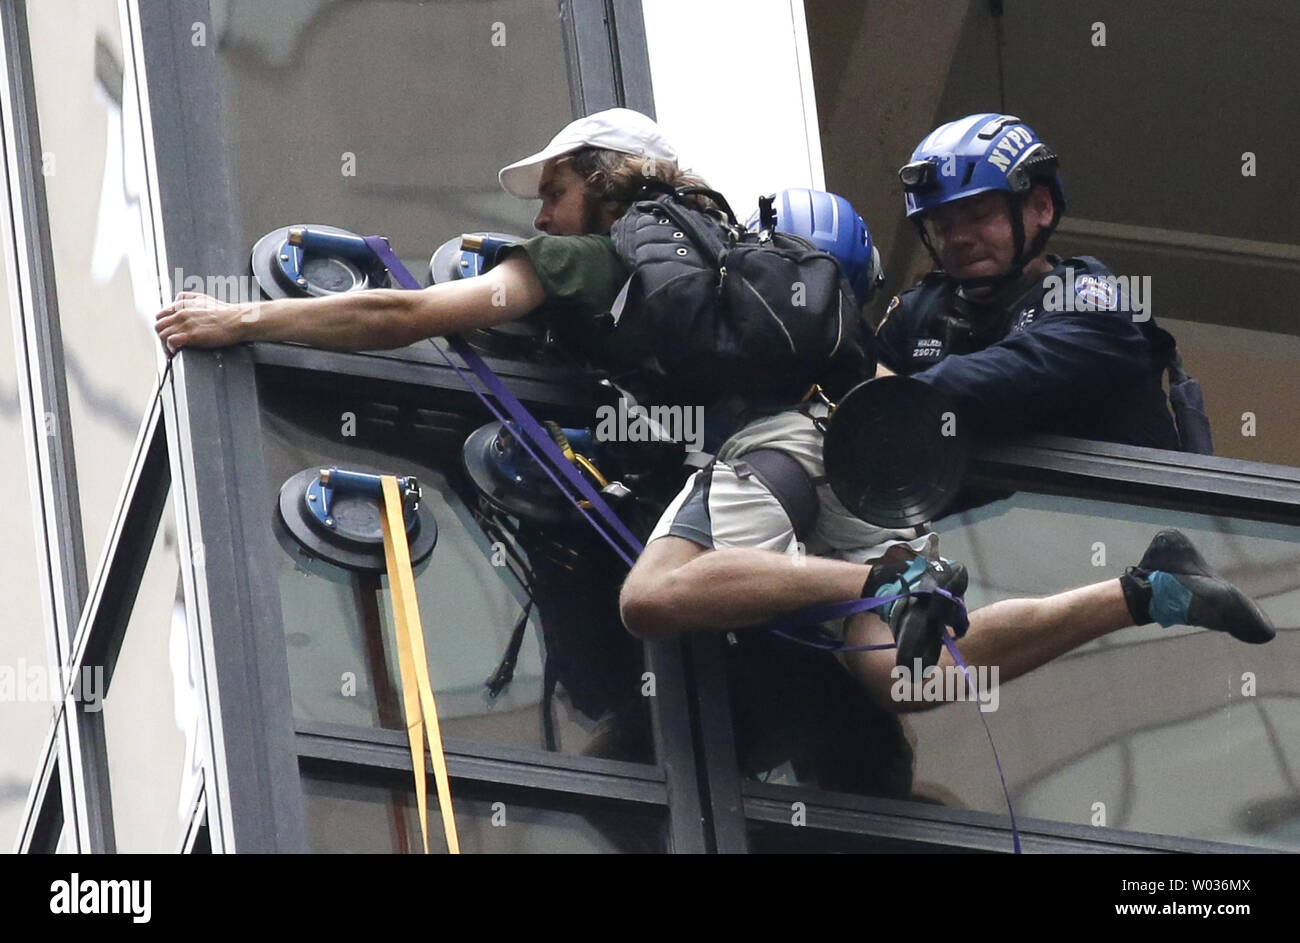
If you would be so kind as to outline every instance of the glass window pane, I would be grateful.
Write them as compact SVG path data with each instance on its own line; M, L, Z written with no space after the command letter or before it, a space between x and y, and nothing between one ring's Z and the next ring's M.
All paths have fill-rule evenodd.
M1060 156L1068 210L1049 246L1059 256L1093 255L1118 275L1147 277L1148 310L1177 340L1188 371L1202 382L1217 455L1300 466L1300 437L1296 437L1298 332L1291 307L1300 252L1300 221L1291 210L1300 200L1300 182L1287 170L1296 142L1293 54L1294 10L1267 0L1190 7L1175 0L1108 6L1105 18L1070 0L1018 4L956 3L938 1L869 10L856 0L821 0L805 4L827 186L854 201L878 242L890 281L870 310L879 319L893 294L911 286L933 263L904 212L897 171L931 128L964 115L1006 108L1026 121ZM1205 82L1206 64L1223 55L1223 36L1232 36L1232 59L1243 67L1216 70L1214 82ZM1124 128L1123 139L1097 136L1099 127ZM879 90L904 87L907 96L878 94ZM935 62L937 68L917 70L914 61ZM1199 159L1185 159L1191 140ZM1187 88L1205 91L1190 102ZM1261 98L1259 88L1280 90Z
M1278 638L1263 646L1244 645L1221 632L1153 625L1114 632L1000 688L997 709L987 714L1019 815L1253 845L1300 849L1300 807L1295 778L1300 769L1300 661L1290 641L1300 617L1300 527L1122 505L1099 501L1022 493L939 523L942 553L970 567L969 607L975 608L1000 599L1040 595L1111 578L1138 560L1155 532L1172 525L1188 535L1208 562L1255 599L1279 628ZM906 718L916 742L915 793L952 806L1002 813L1005 805L974 704L954 704Z
M461 853L658 853L667 851L667 811L593 799L579 801L549 800L544 805L535 798L520 796L519 791L483 783L465 784L453 783L453 802ZM409 777L384 776L392 782L386 786L349 781L331 773L303 770L303 784L310 850L315 853L417 853L423 850L414 791ZM446 847L432 779L429 780L429 851L442 853Z
M1018 493L936 523L942 555L965 564L971 576L965 603L972 611L999 600L1038 597L1114 578L1138 561L1156 532L1173 526L1186 534L1210 564L1257 601L1278 628L1278 638L1264 646L1246 645L1219 631L1152 625L1123 629L1086 644L1019 678L997 685L988 720L1018 816L1257 846L1300 849L1300 696L1300 657L1288 643L1300 621L1300 527L1068 497ZM837 739L845 707L827 711L828 691L845 681L776 685L777 672L759 669L747 676L736 669L746 659L733 655L731 686L742 771L772 784L799 784L1005 814L1005 799L974 701L896 717L862 710ZM788 653L787 676L833 677L839 668L824 654L765 638L751 649ZM833 753L833 743L841 743L838 766L816 758ZM822 732L805 713L829 719ZM761 705L766 710L736 708L736 702ZM872 756L880 767L853 758Z
M476 511L479 501L461 466L461 445L480 422L465 393L429 393L429 409L415 409L263 382L261 389L270 505L275 507L282 484L305 469L329 467L416 476L438 527L437 545L415 574L430 670L445 736L642 762L652 760L647 701L641 694L641 646L621 627L616 595L625 571L583 528L558 539L516 528L511 535L488 531ZM275 529L282 550L276 562L287 640L295 715L299 720L404 729L387 579L349 571L309 554L288 534L276 510ZM524 611L530 615L511 682L493 699L484 684L503 661ZM520 562L510 557L507 542L521 549ZM525 584L531 572L532 607Z
M0 504L0 598L5 600L4 628L0 633L0 852L8 852L16 838L43 742L49 731L54 707L59 700L56 669L48 649L40 592L43 548L38 547L34 526L35 497L28 481L27 444L23 426L8 283L7 256L0 255L0 493L6 497Z
M147 210L142 199L146 191L138 114L131 89L125 87L117 0L42 0L28 4L27 12L49 218L86 559L92 571L99 559L155 377L155 344L152 325L158 306L158 285L152 254L146 243Z
M212 7L223 86L226 133L244 247L276 228L302 222L328 223L361 233L384 232L417 275L426 274L431 253L442 242L465 231L488 230L530 234L536 206L507 195L497 183L497 169L540 149L572 117L561 24L555 4L531 0L498 0L474 4L377 0L316 4L253 4L214 0Z
M201 783L201 769L197 758L200 705L197 684L197 654L190 651L179 565L174 517L169 504L157 531L107 695L102 702L115 834L118 852L175 853L188 826Z

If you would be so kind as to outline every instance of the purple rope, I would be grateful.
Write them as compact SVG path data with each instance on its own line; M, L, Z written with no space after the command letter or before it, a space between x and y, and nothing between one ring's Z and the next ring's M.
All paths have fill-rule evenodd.
M984 713L977 702L977 710L992 751L1009 815L1013 839L1014 854L1022 854L1020 838L1013 807L1002 765L988 724L984 717ZM974 688L974 682L971 678L969 669L956 646L952 636L945 628L942 636L944 644L955 661L959 665L966 677L968 684Z

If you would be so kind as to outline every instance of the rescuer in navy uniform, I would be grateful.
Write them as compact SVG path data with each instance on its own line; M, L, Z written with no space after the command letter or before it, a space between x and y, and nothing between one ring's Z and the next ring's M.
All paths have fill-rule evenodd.
M878 330L880 373L916 374L952 399L958 405L958 422L965 418L985 435L1047 433L1169 449L1181 448L1160 380L1174 353L1174 339L1150 318L1150 297L1127 291L1129 279L1118 280L1094 257L1061 260L1044 251L1066 207L1056 156L1018 117L978 113L938 127L921 142L900 172L908 217L914 221L939 270L892 300Z

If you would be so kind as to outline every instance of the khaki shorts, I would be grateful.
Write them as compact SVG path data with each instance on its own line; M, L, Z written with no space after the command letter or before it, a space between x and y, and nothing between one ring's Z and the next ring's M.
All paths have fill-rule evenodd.
M916 552L934 560L938 554L938 535L925 527L897 530L867 524L846 510L826 483L817 487L820 509L815 529L806 546L800 548L788 516L772 493L754 476L739 477L728 463L753 450L773 448L793 456L814 480L825 476L822 455L823 434L806 414L792 410L748 424L724 443L713 466L694 473L661 517L646 543L664 536L682 537L708 549L755 548L793 554L800 553L864 564L879 559L892 547L903 543Z

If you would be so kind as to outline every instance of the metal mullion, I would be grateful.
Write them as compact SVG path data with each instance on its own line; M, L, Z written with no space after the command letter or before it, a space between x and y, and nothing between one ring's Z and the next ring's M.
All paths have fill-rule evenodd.
M1012 852L1012 833L1003 815L965 810L949 810L897 800L873 799L787 787L746 784L744 801L746 818L797 828L807 828L928 845L996 852ZM1212 841L1063 823L1050 820L1016 819L1023 850L1030 853L1131 852L1168 853L1270 853L1274 850ZM796 826L791 824L791 801L803 802L806 825Z
M32 821L32 829L20 851L27 854L44 852L48 848L50 852L57 852L60 835L64 832L68 823L63 811L68 807L64 801L62 783L64 778L59 775L59 766L56 762L51 765L49 773L50 778L42 793L42 799ZM76 850L75 833L73 833L73 850Z
M6 188L9 224L5 236L18 286L14 311L24 424L34 447L28 450L29 479L33 493L36 530L44 551L43 598L47 614L47 642L53 662L66 667L72 637L86 597L86 570L70 416L64 373L53 260L43 178L37 170L41 150L25 5L17 0L0 0L0 53L8 81L0 108L3 114ZM74 767L65 766L60 780L65 820L77 849L95 851L106 848L107 798L85 788L85 773L105 765L98 741L82 744L80 729L58 721L65 736L59 756L75 762L82 774L74 775Z
M980 449L972 465L971 478L981 484L1020 478L1033 482L1111 486L1117 491L1140 496L1168 496L1202 503L1232 514L1238 509L1272 510L1278 513L1300 506L1300 468L1059 437L1038 437Z
M300 789L292 753L291 706L287 660L279 604L270 568L256 562L269 556L270 520L265 508L241 507L242 495L260 495L264 484L246 470L248 461L260 462L261 441L252 365L217 353L179 367L181 389L166 411L181 440L172 451L173 473L180 483L174 494L189 524L181 540L187 599L195 602L186 610L199 639L214 784L208 794L213 851L296 851L305 849L305 824L301 816ZM262 525L245 520L245 512Z
M269 513L260 500L265 484L255 376L249 351L239 348L215 352L187 351L177 356L165 404L190 630L198 639L208 732L206 791L213 851L306 851L306 829L294 741L287 658L277 587L266 561L272 552ZM203 23L212 35L209 10L202 0L132 1L145 70L142 94L149 106L148 150L155 167L166 259L183 272L229 271L238 262L222 116L220 81L213 46L193 46L191 24Z
M161 410L152 407L140 429L121 498L113 517L103 565L98 571L74 637L68 668L71 677L85 664L102 665L108 689L138 588L149 558L165 505L170 482L165 431Z
M609 775L663 784L667 779L661 766L597 757L543 751L521 747L453 737L444 738L444 746L447 753L497 762L539 767L595 775ZM296 726L297 736L330 741L345 745L410 748L407 737L401 730L359 727L332 723L299 721Z
M123 495L114 518L105 556L76 634L67 684L72 684L84 666L103 666L105 694L111 691L113 673L166 503L170 481L165 434L159 410L151 409L141 429ZM69 696L65 698L67 717L77 726L81 775L77 780L105 813L98 827L102 848L96 850L115 851L115 831L111 818L111 788L104 711L87 711L82 703Z
M21 0L0 0L4 66L10 84L3 103L12 232L24 325L23 349L27 352L33 413L47 425L36 437L47 548L57 580L56 611L60 653L66 652L66 640L70 638L86 594L87 576L76 479L71 420L66 389L53 256L41 161L41 149L25 5Z
M153 126L139 4L136 0L118 0L126 70L131 80L134 107L139 109L140 146L145 164L147 218L146 241L152 253L159 278L159 303L166 302L167 277L170 273L165 242L157 157L153 145ZM205 708L200 715L199 734L205 744L199 751L201 784L199 799L202 803L205 822L207 815L207 784L214 779L213 723L208 708L210 702L206 671L201 671L197 682L200 701ZM160 502L165 502L174 467L180 471L179 457L166 447L168 422L175 429L175 412L168 413L169 399L163 394L170 390L165 387L160 393L162 410L151 439L162 445L161 468L148 477L159 477L164 486L154 488ZM180 572L189 641L192 650L201 651L202 643L198 629L197 598L191 567L181 565ZM190 523L186 503L179 489L171 495L178 537L178 555L182 561L191 560L189 543ZM120 633L100 633L116 637L115 649L120 647ZM94 632L87 641L95 645ZM157 361L165 359L160 349ZM138 590L138 580L131 584ZM157 453L151 449L151 455L157 458Z
M474 394L461 377L449 368L436 365L417 364L410 361L350 356L312 349L264 345L256 345L248 351L259 367L259 374L270 376L289 371L317 375L333 389L338 389L340 379L354 391L370 383L376 397L383 388L405 387L405 399L420 399L423 390L458 393L471 398ZM579 395L574 388L574 376L570 373L527 377L494 368L496 373L522 402L571 407L590 408L590 398Z
M668 792L670 849L675 853L703 853L711 849L702 828L705 818L700 784L701 772L694 747L690 701L690 686L685 668L682 642L645 643L646 668L656 680L655 697L651 699L651 719L656 758L663 769Z
M726 642L717 633L691 639L689 645L692 670L691 683L698 725L698 745L702 760L702 790L707 796L708 821L714 851L725 854L745 853L748 849L740 782L723 647Z
M575 117L622 105L623 98L616 77L605 0L560 0L561 19L564 27L564 43L570 71L570 91Z
M653 89L642 5L642 0L606 0L614 30L614 46L624 106L652 117L655 115Z
M13 185L17 151L12 119L13 91L9 84L8 41L0 41L0 67L6 77L0 109L0 121L3 125L0 143L5 158L0 167L0 190L4 197L3 232L0 238L0 251L4 252L5 287L9 300L22 435L19 441L27 480L38 564L39 583L46 664L59 665L61 658L59 589L63 582L49 551L55 538L47 515L46 490L43 486L45 467L37 444L43 433L38 433L31 381L34 369L30 356L23 302L24 294L20 274L20 249L26 234L18 224L22 211L15 212ZM24 820L15 839L15 852L30 847L57 757L59 710L52 712L51 722L29 791ZM7 22L10 13L4 0L0 0L0 16ZM0 33L8 34L7 26L0 24Z
M178 843L177 854L192 854L197 839L205 824L207 812L205 787L200 787L191 808L185 833Z
M445 755L449 773L453 779L469 782L511 786L561 795L586 796L630 802L669 809L664 783L640 779L503 761L447 751ZM412 771L412 762L409 745L347 742L300 733L298 740L299 758L343 766L358 771L369 769ZM432 772L430 757L426 761L426 771Z
M426 341L391 351L335 351L295 344L272 342L248 342L244 346L251 351L256 362L360 376L383 375L397 375L414 384L424 383L423 377L459 377L431 342ZM570 367L556 364L534 363L526 359L505 357L487 352L480 352L483 362L497 375L509 380L534 381L544 384L574 385L574 372ZM466 374L472 373L457 354L446 351L452 362ZM464 380L458 380L460 386L464 387ZM446 381L437 380L435 386Z
M57 771L60 716L61 707L53 712L49 730L44 741L25 807L24 820L19 829L13 849L14 853L24 853L29 850L35 839L41 813L51 781L56 775Z

